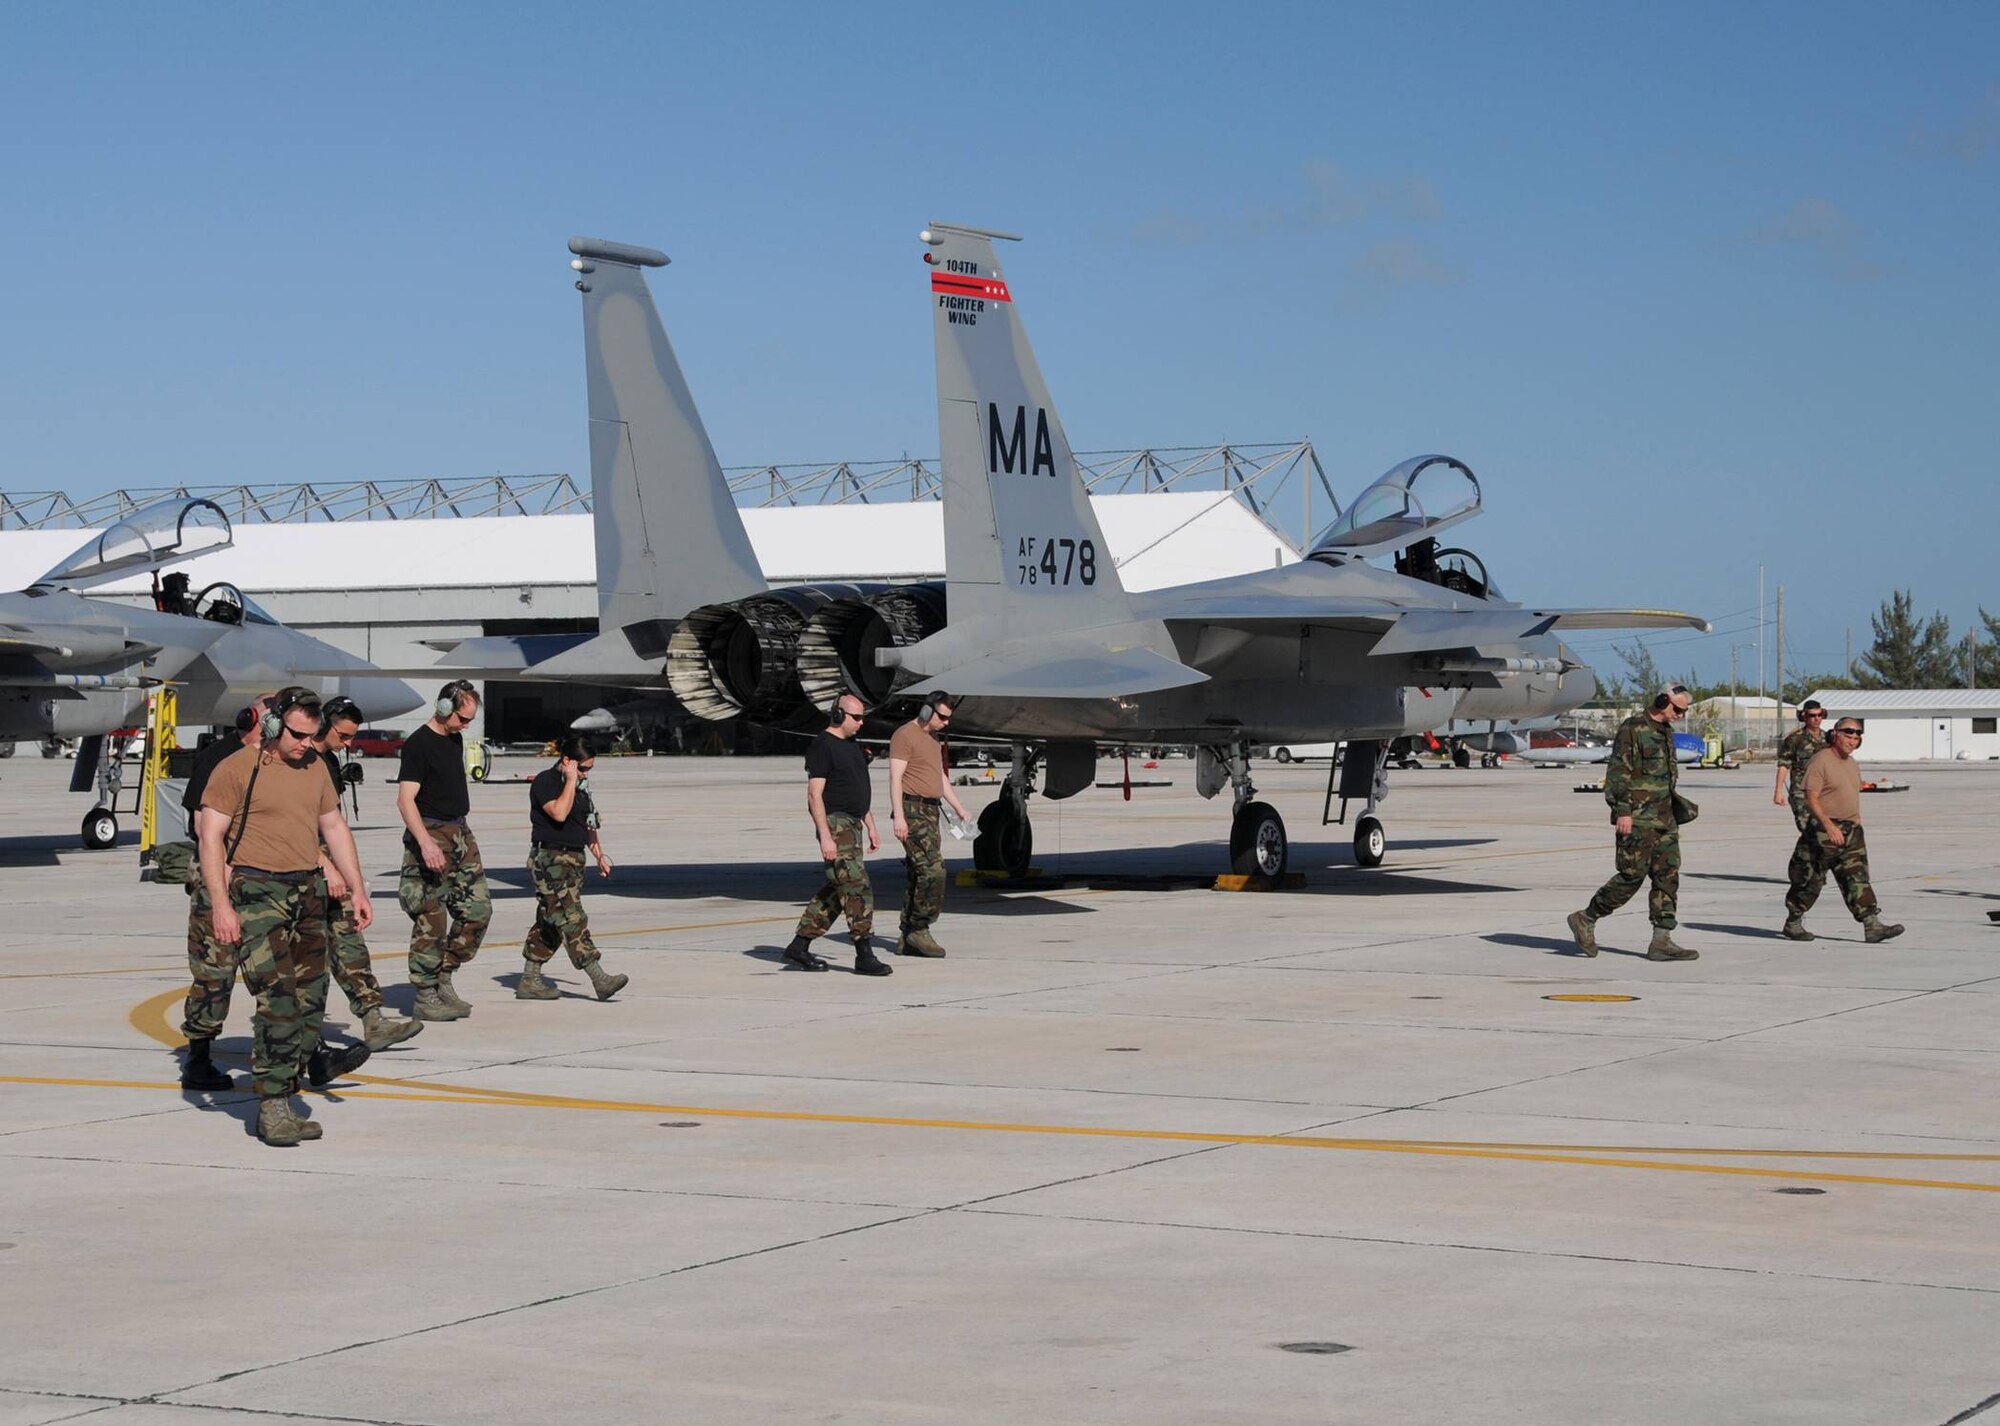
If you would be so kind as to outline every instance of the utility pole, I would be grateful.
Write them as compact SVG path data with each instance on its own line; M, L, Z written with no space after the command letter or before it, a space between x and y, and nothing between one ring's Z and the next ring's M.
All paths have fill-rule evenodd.
M1977 631L1968 631L1966 638L1966 687L1968 691L1975 687L1977 640Z
M1846 628L1845 661L1846 676L1850 684L1855 683L1854 664L1852 649L1852 625Z
M1761 698L1764 692L1763 638L1765 619L1764 591L1765 566L1760 563L1758 577L1757 637L1756 643L1758 696Z
M1781 585L1776 588L1776 618L1774 644L1774 683L1775 687L1774 708L1774 745L1783 738L1784 650L1784 589Z

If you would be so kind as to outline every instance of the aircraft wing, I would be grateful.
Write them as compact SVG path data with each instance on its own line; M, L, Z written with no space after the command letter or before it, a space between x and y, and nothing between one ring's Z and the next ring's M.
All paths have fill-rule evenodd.
M1398 610L1374 601L1331 602L1286 599L1251 602L1241 606L1177 611L1164 615L1169 624L1221 625L1260 633L1312 624L1383 631L1370 653L1385 656L1516 643L1552 632L1636 628L1687 628L1709 633L1709 622L1695 615L1667 610L1491 608Z
M970 661L904 691L914 694L946 690L964 696L1023 698L1111 698L1205 683L1209 676L1170 657L1140 646L1112 651L1101 644L1057 639L1037 641L1033 647L998 653Z

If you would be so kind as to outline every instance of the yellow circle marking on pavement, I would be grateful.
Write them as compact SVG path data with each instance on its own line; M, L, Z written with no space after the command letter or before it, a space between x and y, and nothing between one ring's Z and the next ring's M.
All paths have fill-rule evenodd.
M1636 1001L1641 998L1635 995L1606 993L1567 993L1544 995L1543 1000L1576 1003L1615 1003Z

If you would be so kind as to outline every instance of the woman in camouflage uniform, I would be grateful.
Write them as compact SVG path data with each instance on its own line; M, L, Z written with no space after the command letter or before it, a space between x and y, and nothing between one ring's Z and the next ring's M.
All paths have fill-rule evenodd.
M613 864L600 843L598 817L585 780L594 765L594 746L583 734L570 734L559 743L559 761L533 779L529 794L532 844L528 864L537 896L536 917L524 944L524 970L516 990L517 1000L559 999L560 989L542 974L558 947L566 948L572 964L589 976L598 999L607 1000L629 983L629 976L606 973L591 936L582 902L586 855L593 856L601 876L609 877Z

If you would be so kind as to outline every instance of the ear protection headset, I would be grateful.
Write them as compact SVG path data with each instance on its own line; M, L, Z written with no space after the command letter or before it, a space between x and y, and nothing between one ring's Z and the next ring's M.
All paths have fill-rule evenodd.
M453 680L442 687L433 706L433 715L441 722L454 714L460 702L469 697L477 702L477 694L473 685L467 680Z
M939 691L927 695L916 715L918 723L927 723L937 714L940 705L950 706L955 702L950 694Z
M315 736L324 735L328 715L316 695L309 690L287 689L275 698L263 716L261 728L263 738L268 742L276 740L284 728L284 716L294 708L307 710L319 721Z
M350 720L358 724L365 722L362 712L352 699L342 695L329 700L323 705L321 730L323 735L336 721Z
M846 695L844 694L836 698L835 702L828 707L827 712L826 726L830 728L842 726L846 716L841 706L841 701Z
M1805 704L1800 706L1795 713L1796 720L1803 724L1811 712L1823 712L1823 705L1815 700L1808 700Z

